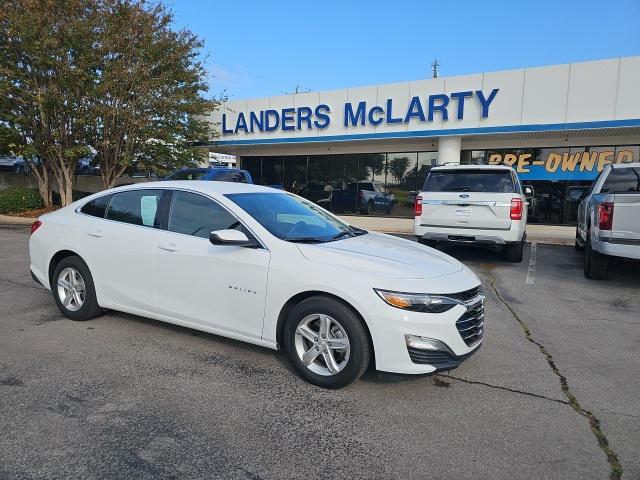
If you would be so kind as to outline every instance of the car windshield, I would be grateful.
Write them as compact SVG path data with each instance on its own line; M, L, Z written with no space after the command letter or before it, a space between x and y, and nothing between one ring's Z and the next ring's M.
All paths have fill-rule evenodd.
M311 202L286 193L259 193L226 194L226 196L249 214L273 235L287 241L306 243L319 243L347 238L368 232L350 226L342 222L330 214Z
M431 171L425 182L423 191L428 192L458 192L462 191L477 192L508 193L514 193L514 184L511 176L509 170L475 170L454 169L450 170Z

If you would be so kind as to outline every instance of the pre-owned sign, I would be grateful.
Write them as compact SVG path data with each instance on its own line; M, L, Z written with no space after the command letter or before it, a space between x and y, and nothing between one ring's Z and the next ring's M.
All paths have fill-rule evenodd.
M545 149L541 150L541 154L536 156L533 152L513 153L490 153L488 160L488 164L505 164L513 167L521 180L593 180L605 165L613 163L630 163L636 161L634 150L621 148L616 149L612 147L607 149L600 148L575 152L570 152L559 150Z

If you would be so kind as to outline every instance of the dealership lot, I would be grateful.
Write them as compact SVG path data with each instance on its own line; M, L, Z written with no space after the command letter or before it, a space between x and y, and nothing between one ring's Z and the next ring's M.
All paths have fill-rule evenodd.
M523 264L509 264L498 254L480 250L447 249L480 275L487 295L486 339L481 351L450 374L427 377L408 377L368 372L361 381L342 391L325 391L302 382L292 371L281 353L115 311L83 324L63 319L48 292L32 282L28 270L28 228L0 226L0 478L235 478L239 479L314 478L606 478L621 465L624 479L640 477L640 386L637 381L640 334L640 273L636 262L617 262L606 282L587 281L582 274L582 258L572 247L536 244L534 252L528 244Z

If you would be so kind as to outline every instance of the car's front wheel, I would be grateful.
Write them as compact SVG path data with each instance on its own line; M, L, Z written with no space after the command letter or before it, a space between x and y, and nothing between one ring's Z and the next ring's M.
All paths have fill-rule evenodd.
M70 256L61 260L56 266L52 277L51 288L55 301L61 313L71 320L84 321L98 316L102 311L97 302L92 275L84 261L79 256Z
M325 388L340 388L348 385L360 378L369 365L371 350L367 333L360 319L354 311L342 303L329 297L315 296L304 300L294 307L289 314L284 325L283 340L284 348L295 370L302 378L315 385Z

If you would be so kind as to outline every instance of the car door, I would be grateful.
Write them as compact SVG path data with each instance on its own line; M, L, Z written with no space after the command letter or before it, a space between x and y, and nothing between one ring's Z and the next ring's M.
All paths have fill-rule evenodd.
M210 244L209 237L211 231L230 228L240 229L251 235L231 213L214 200L201 194L180 190L173 190L168 211L167 229L155 247L155 274L157 289L158 313L175 319L257 339L261 337L265 303L270 252L264 248L251 248Z
M90 216L82 223L84 232L78 232L88 237L83 243L87 252L87 256L99 297L107 304L103 306L118 307L128 311L132 309L151 313L155 308L155 292L153 262L153 254L160 229L158 211L163 191L159 189L136 189L115 193L107 197L108 205L96 206L95 211L81 209L81 213L86 213Z

